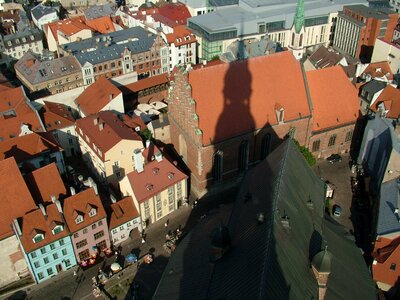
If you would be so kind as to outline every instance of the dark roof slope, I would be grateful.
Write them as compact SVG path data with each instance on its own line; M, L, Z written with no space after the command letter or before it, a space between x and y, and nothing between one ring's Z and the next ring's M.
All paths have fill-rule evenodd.
M398 233L400 232L399 214L396 214L394 211L399 208L400 200L399 180L395 179L381 184L379 211L377 226L377 235L384 235Z
M332 256L331 274L328 281L325 299L375 299L375 287L360 252L352 242L344 237L343 227L334 224L324 218L324 205L325 185L312 171L293 143L288 139L266 159L248 173L243 182L227 226L231 235L232 247L222 258L213 263L210 262L210 232L224 220L220 215L206 217L180 244L168 263L153 299L318 299L318 285L310 267L311 258L327 245ZM265 223L257 224L257 216L261 213L265 215ZM251 197L244 196L251 192Z

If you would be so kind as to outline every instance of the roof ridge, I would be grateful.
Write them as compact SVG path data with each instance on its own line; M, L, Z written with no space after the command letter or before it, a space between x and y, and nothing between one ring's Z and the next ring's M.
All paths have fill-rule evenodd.
M281 180L285 169L287 164L287 159L290 147L291 140L290 138L282 143L286 143L283 150L282 149L283 154L281 159L279 171L276 177L272 200L272 209L271 213L272 217L268 218L267 231L266 239L267 239L266 249L266 253L262 262L263 267L262 268L262 273L260 277L260 288L259 299L264 299L263 295L267 295L265 290L265 286L263 283L265 279L267 266L270 255L268 254L271 250L271 245L270 241L271 235L274 229L273 224L275 220L275 214L277 211L277 204L280 194L280 190Z

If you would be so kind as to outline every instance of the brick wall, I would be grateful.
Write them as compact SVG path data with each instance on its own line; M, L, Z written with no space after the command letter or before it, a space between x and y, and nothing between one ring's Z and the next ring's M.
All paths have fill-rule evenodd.
M291 128L296 127L294 138L298 140L302 145L306 144L308 137L309 126L311 118L307 117L300 119L287 121L281 124L274 126L265 125L265 127L243 135L231 138L217 144L203 145L201 130L198 129L198 122L195 110L196 100L191 98L191 87L187 82L187 73L183 70L178 70L174 76L174 80L171 84L168 100L169 105L168 111L171 128L171 141L178 153L182 156L188 167L192 171L191 176L191 190L196 194L202 194L211 186L215 184L212 173L213 160L214 154L218 151L223 151L223 160L222 181L237 178L243 172L239 172L239 150L242 142L248 141L248 161L250 165L261 160L262 141L265 135L271 134L271 151L287 136Z
M352 140L352 132L354 131L355 123L344 126L335 128L322 132L312 132L310 138L309 142L308 147L313 153L316 158L325 158L335 153L345 153L350 151L351 142ZM313 152L313 143L318 140L320 141L320 145L319 150ZM336 135L335 144L329 147L329 141L333 135ZM347 135L351 132L351 135Z

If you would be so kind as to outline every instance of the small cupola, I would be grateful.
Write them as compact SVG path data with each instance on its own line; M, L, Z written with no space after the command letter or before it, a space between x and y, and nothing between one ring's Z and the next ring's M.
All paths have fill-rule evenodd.
M214 262L218 260L224 256L226 252L230 249L231 245L231 240L229 231L227 227L222 225L217 228L214 229L211 235L211 250L210 259L213 263Z
M326 291L326 288L330 273L331 273L332 255L327 249L326 245L325 249L317 253L312 259L311 265L315 278L317 279L319 291L319 298L317 299L324 299Z

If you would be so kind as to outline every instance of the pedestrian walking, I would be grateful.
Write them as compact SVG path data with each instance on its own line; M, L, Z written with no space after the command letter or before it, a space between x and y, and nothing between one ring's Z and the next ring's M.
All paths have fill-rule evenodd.
M169 219L167 219L165 223L165 227L167 228L169 224Z
M77 276L77 271L75 269L73 275L74 277Z
M145 242L145 238L143 236L142 238L142 244L146 243Z

